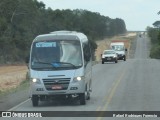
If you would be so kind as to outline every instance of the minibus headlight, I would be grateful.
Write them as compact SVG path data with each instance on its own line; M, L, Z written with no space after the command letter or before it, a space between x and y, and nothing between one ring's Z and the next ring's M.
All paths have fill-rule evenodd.
M33 78L30 80L34 83L41 84L40 79L34 78Z
M84 78L83 76L78 76L80 77L76 77L72 80L75 82L77 82L85 79Z

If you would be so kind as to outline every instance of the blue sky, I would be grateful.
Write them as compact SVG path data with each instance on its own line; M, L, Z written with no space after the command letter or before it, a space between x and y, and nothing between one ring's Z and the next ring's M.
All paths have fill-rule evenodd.
M155 21L160 20L160 15L157 15L158 11L160 11L160 0L39 0L37 1L41 1L46 5L47 9L49 7L53 9L53 10L58 9L62 10L63 9L72 9L70 10L77 9L83 9L88 10L93 12L97 12L101 14L102 15L107 16L111 18L120 18L124 20L126 24L127 30L145 30L147 26L151 26L152 28L152 25Z

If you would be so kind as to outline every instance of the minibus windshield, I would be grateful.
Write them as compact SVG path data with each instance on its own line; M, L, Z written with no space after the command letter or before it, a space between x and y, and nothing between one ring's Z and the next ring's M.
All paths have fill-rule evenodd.
M82 55L80 41L76 40L53 40L53 41L35 42L33 44L31 56L31 68L34 69L73 69L78 68L82 66Z
M124 50L124 46L122 45L116 45L112 46L112 49L116 51L123 51Z

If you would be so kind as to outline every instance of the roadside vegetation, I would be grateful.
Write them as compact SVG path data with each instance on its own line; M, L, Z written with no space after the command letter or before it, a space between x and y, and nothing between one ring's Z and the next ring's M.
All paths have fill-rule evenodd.
M15 65L13 66L1 66L0 69L0 94L2 94L8 92L12 92L16 90L21 86L24 85L25 82L25 85L28 80L26 80L27 72L28 71L27 66L23 65Z
M153 58L160 59L160 29L158 28L154 28L148 27L147 30L149 38L150 36L152 46L150 52L150 57Z
M152 27L147 27L147 31L149 38L150 36L152 46L150 52L150 57L153 58L160 59L160 21L155 21L153 24L154 28ZM156 14L160 15L160 11Z
M113 19L106 16L101 15L98 13L80 9L72 10L53 10L50 8L46 8L44 3L40 2L36 0L0 0L0 56L0 64L23 63L28 55L29 54L30 46L32 41L37 35L49 33L53 31L64 30L79 31L85 33L88 37L92 46L93 54L97 46L95 40L102 39L109 36L114 36L120 34L126 33L126 26L124 20L117 18Z
M28 91L29 87L29 80L24 80L19 84L18 84L14 87L10 87L12 86L11 84L9 88L7 88L2 90L1 88L0 90L0 96L4 96L9 94L12 93L16 93L18 91L23 91L27 89ZM9 86L9 85L8 84L8 86Z

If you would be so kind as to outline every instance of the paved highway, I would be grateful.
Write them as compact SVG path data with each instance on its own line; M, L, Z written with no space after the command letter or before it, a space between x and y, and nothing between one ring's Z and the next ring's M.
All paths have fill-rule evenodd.
M40 103L39 107L32 107L31 100L28 100L19 105L9 110L18 111L160 111L160 60L152 59L149 58L150 43L147 37L143 36L144 37L137 37L136 48L134 58L129 59L125 62L123 61L119 61L118 64L110 63L102 64L100 63L93 66L93 81L92 86L93 90L91 96L91 100L87 101L86 105L80 105L75 101L53 101ZM107 120L114 119L119 120L119 118L98 117L76 118L68 118L70 117L65 118L57 117L53 120L69 120L73 119L73 120L77 119L82 120L80 119L93 120ZM42 118L47 120L52 118L47 118ZM120 118L122 120L125 118ZM153 118L158 119L159 118Z

